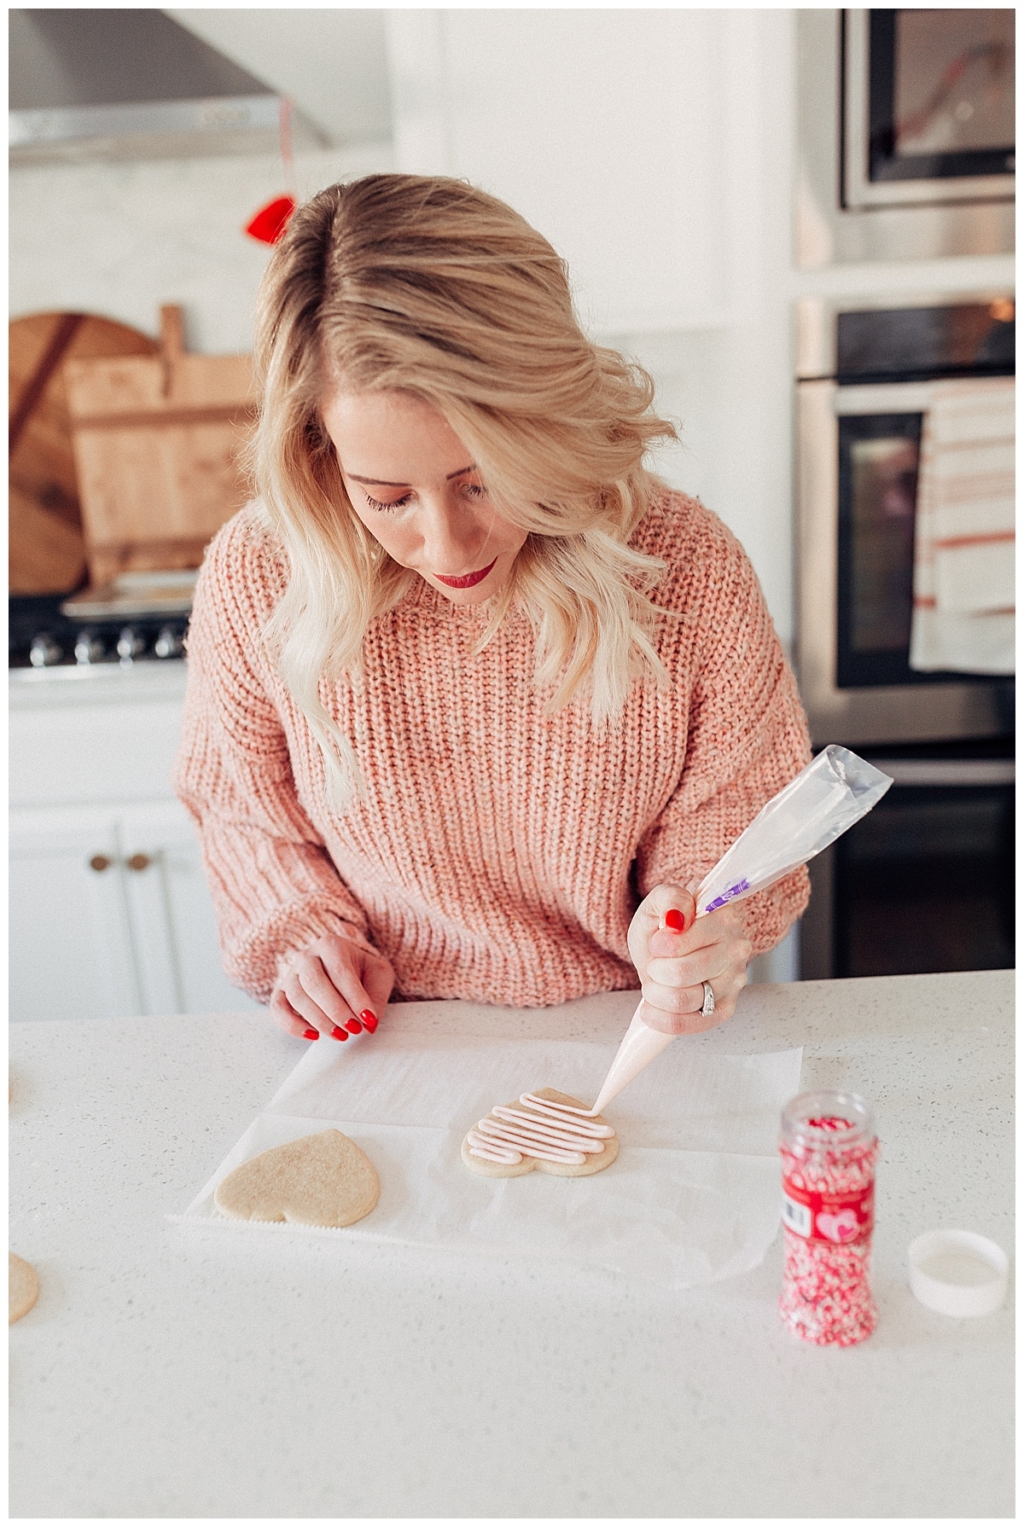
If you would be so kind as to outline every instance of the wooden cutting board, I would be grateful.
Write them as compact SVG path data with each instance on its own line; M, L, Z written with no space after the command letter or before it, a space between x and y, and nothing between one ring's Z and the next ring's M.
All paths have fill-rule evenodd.
M160 354L102 360L70 359L64 368L91 585L96 588L122 573L199 567L206 544L218 528L252 496L242 454L258 410L249 355L210 356L184 353L181 308L162 307Z
M159 346L153 338L133 328L98 315L64 312L43 312L11 320L9 327L9 593L16 595L66 594L79 587L86 573L86 553L68 407L62 365L69 359L155 355Z

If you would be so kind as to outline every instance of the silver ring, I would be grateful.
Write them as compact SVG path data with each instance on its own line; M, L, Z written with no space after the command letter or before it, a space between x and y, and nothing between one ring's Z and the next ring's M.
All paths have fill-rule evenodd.
M715 1011L715 998L710 982L704 981L703 986L704 998L702 1007L700 1009L700 1016L707 1017L712 1015Z

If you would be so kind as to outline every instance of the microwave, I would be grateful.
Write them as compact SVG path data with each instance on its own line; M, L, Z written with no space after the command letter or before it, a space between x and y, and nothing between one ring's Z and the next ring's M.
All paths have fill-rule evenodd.
M843 104L842 205L850 208L1014 200L1014 63L1015 13L1013 9L916 9L847 10L843 14L842 88Z
M1014 9L829 10L816 8L796 11L798 138L797 217L797 263L805 268L864 261L1010 253L1014 248Z

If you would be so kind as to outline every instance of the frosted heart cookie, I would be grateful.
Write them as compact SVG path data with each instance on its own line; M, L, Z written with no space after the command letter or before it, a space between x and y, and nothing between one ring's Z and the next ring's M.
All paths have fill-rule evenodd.
M34 1268L27 1262L12 1252L9 1252L9 1324L13 1324L27 1313L36 1303L39 1292L39 1280Z
M330 1129L262 1152L235 1169L218 1184L214 1196L215 1206L228 1217L264 1222L282 1222L321 1227L345 1227L370 1214L379 1198L379 1180L373 1165L358 1146L338 1130Z
M593 1175L611 1165L618 1155L619 1143L614 1131L600 1115L593 1117L580 1101L548 1087L522 1096L508 1105L496 1105L488 1116L469 1131L462 1145L462 1160L470 1170L489 1177L515 1177L537 1170L556 1175L577 1177Z

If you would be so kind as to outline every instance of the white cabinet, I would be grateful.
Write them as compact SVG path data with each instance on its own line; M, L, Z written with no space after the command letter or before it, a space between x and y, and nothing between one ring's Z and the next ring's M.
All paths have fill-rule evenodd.
M184 809L176 800L126 807L118 821L127 869L129 914L140 974L144 1012L224 1012L255 1005L228 982L223 972L215 921L195 830Z
M131 1015L142 1011L130 933L124 879L118 868L120 849L115 816L105 808L89 807L76 810L12 810L10 821L10 1012L12 1019L84 1018Z
M169 781L179 732L184 673L179 664L172 669L82 676L48 675L36 682L15 674L11 688L10 937L10 1013L13 1020L135 1016L233 1011L257 1006L229 983L222 970L214 912L205 881L198 841L187 814L171 794Z
M585 318L599 330L628 331L704 327L729 322L738 301L735 217L748 179L736 154L758 100L758 14L710 9L469 9L393 10L387 14L397 155L401 169L463 176L508 201L551 240L579 284Z

